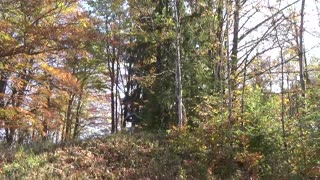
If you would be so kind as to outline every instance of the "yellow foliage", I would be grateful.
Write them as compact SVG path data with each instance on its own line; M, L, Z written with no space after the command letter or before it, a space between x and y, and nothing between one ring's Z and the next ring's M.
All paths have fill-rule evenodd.
M76 77L72 75L73 74L62 69L51 67L53 66L49 66L46 62L41 62L41 68L50 74L59 82L62 87L68 91L74 92L74 93L79 91L79 87L80 85Z

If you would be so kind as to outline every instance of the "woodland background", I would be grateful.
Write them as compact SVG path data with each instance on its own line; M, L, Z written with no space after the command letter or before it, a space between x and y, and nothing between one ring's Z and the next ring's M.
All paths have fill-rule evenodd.
M315 0L285 0L279 1L253 0L61 0L0 0L0 178L59 178L138 179L150 177L157 179L209 179L233 177L239 179L269 178L274 179L306 178L315 179L320 177L320 142L319 138L320 116L319 42L320 34L319 2ZM124 119L132 114L141 117L134 131L127 129L129 123Z

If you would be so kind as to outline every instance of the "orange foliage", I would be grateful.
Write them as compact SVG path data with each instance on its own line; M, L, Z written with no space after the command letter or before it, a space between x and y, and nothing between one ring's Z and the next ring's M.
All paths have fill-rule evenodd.
M1 19L0 28L0 57L7 57L23 53L32 55L56 50L60 50L74 48L78 48L85 40L93 40L95 36L94 31L90 31L92 23L86 13L82 12L77 1L75 0L62 0L54 1L50 0L42 1L37 0L35 1L28 1L21 0L17 1L4 2L0 3L0 7L5 7L4 16L13 16ZM21 4L21 8L17 8L15 7Z

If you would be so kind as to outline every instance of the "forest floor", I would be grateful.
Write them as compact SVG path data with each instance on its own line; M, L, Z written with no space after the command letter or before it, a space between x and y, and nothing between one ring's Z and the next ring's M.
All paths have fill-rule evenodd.
M49 144L45 143L35 144L31 146L22 146L10 149L0 148L0 179L217 179L225 179L230 172L228 169L228 161L224 151L215 146L210 146L211 142L204 138L200 138L198 133L178 130L174 130L165 132L147 132L138 130L134 133L122 132L101 138L62 144ZM240 179L255 178L259 177L259 171L255 168L259 166L255 163L259 157L257 154L248 154L250 161L235 160L232 175L233 178ZM244 168L248 165L250 165L249 169Z
M0 179L138 179L150 177L157 179L166 179L166 177L175 177L184 176L181 167L181 159L174 153L172 148L167 143L164 133L158 133L158 134L142 132L136 132L132 134L127 132L124 132L108 136L101 138L84 141L56 145L48 144L39 144L26 147L21 147L9 149L2 149L0 159Z

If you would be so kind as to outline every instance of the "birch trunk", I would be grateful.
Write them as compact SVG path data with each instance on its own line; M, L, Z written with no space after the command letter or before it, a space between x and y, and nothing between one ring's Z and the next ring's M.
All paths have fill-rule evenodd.
M177 93L178 111L178 126L181 127L183 126L184 122L183 122L182 103L182 91L181 64L180 44L180 31L179 12L179 0L175 0L175 16L176 22L175 26L176 36L176 63L175 61L176 67L176 71L175 69L176 77L176 89Z

